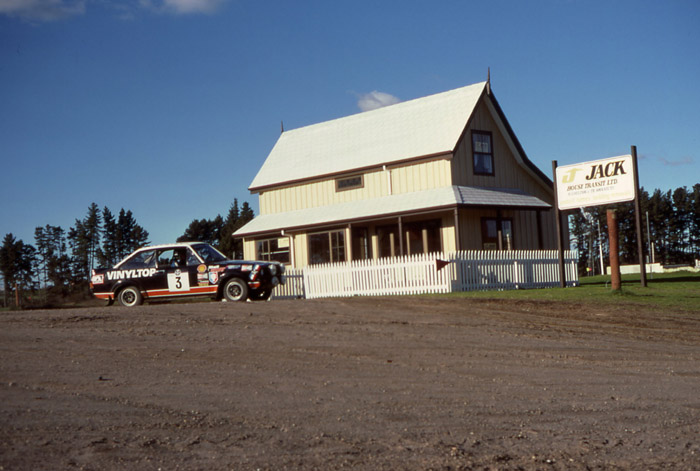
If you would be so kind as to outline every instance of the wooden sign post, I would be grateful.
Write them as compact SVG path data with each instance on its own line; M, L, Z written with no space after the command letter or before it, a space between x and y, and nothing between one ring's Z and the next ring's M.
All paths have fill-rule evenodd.
M612 290L617 291L621 290L621 279L619 259L619 241L617 215L615 210L609 209L606 211L609 240L609 254L611 273L611 284Z

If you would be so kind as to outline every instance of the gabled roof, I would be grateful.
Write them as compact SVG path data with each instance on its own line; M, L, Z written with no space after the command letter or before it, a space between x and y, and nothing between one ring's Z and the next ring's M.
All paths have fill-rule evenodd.
M415 213L417 211L430 211L458 207L484 207L510 209L545 210L551 209L551 205L523 191L515 189L486 188L459 186L448 186L428 190L385 196L372 199L360 200L299 210L258 216L234 233L235 238L284 230L290 230L322 225L329 225Z
M394 163L419 157L437 155L452 152L457 144L466 125L486 87L487 81L476 84L317 124L283 132L250 186L251 192L271 186Z

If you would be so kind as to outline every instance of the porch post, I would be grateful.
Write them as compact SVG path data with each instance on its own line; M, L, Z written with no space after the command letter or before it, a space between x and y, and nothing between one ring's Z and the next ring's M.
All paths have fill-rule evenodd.
M346 246L347 260L348 262L353 260L352 245L352 224L350 223L349 222L346 230L347 238Z
M499 251L503 251L502 228L502 214L500 209L498 210L497 211L496 225L497 233L497 247Z
M288 237L289 244L290 248L290 260L291 268L296 268L296 264L295 255L296 257L295 248L295 239L293 235L289 234Z
M399 255L402 256L404 255L404 250L403 229L402 218L400 215L398 218L399 245Z
M455 232L454 230L455 236L455 250L460 252L461 248L460 230L459 221L459 209L457 206L454 210L454 220ZM441 245L444 247L444 244Z

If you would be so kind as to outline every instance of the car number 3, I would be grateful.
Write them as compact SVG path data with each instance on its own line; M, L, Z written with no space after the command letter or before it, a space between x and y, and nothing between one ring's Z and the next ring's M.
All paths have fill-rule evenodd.
M189 291L190 288L189 283L189 278L186 273L169 273L167 279L168 277L168 290L172 292Z

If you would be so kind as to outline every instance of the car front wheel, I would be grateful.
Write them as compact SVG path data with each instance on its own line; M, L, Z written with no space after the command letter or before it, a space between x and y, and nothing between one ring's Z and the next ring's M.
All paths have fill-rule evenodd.
M140 292L136 287L132 286L128 286L121 290L118 295L118 301L122 306L131 307L139 305L143 303L143 298Z
M225 284L223 290L223 294L224 298L228 301L246 301L248 296L248 289L247 285L244 281L239 278L230 278Z

